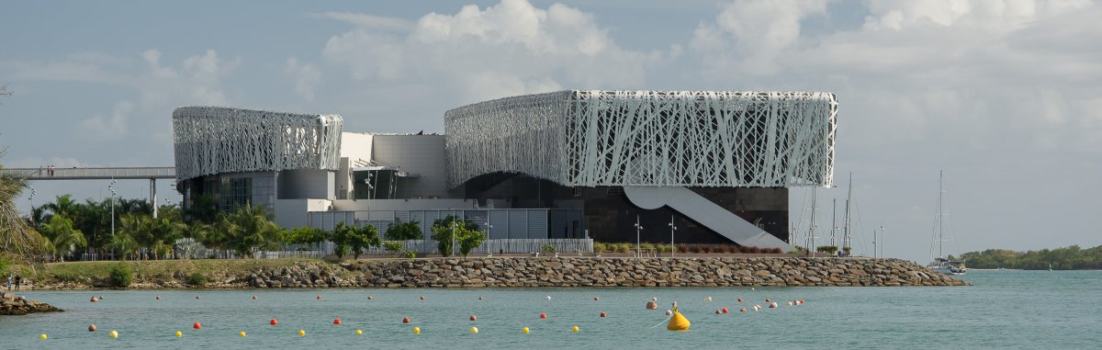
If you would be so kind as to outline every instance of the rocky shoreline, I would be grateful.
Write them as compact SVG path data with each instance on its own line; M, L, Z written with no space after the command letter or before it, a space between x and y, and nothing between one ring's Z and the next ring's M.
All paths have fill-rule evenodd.
M912 262L896 259L785 257L691 257L671 259L667 258L523 257L476 257L466 258L380 259L350 261L336 264L319 261L301 261L283 267L263 267L232 273L207 271L202 285L191 284L188 273L178 272L167 278L136 277L131 289L200 288L522 288L545 287L659 287L856 286L965 286L967 282L935 272ZM30 287L40 290L103 288L103 284L45 280L33 283Z
M55 312L60 312L61 310L48 304L27 299L10 292L4 292L0 291L0 315L24 315L32 313Z

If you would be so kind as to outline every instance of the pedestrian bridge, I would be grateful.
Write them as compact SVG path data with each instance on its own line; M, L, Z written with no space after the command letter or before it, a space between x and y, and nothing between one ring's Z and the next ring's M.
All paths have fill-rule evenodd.
M174 167L71 167L67 168L61 167L41 167L37 168L8 168L0 169L0 175L22 178L28 180L101 180L124 179L175 179L176 172Z
M149 201L153 210L152 216L156 219L158 210L156 203L156 179L175 179L176 172L174 167L75 167L63 168L47 166L38 168L6 168L0 169L0 176L7 176L31 180L110 180L133 179L148 179L150 183Z

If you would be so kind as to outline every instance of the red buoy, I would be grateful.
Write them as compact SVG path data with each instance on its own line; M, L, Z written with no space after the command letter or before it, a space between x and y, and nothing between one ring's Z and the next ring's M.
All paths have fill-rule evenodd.
M722 309L721 307L721 311L723 314L727 314L729 313L729 309L727 307L723 307Z
M542 319L547 319L547 314L545 312L541 312L539 315L539 318Z
M333 325L337 325L338 326L342 324L342 322L340 318L338 317L333 320Z
M407 324L411 322L411 321L410 317L407 316L403 318L402 321L403 324Z
M473 322L473 321L477 321L477 319L476 315L472 315L474 314L470 315L469 320Z
M269 324L272 326L277 326L278 324L279 323L277 319L274 318L270 320Z
M193 329L198 330L202 328L202 326L200 322L195 322L193 325Z
M603 311L601 313L600 311L599 317L603 318L607 317L607 313Z

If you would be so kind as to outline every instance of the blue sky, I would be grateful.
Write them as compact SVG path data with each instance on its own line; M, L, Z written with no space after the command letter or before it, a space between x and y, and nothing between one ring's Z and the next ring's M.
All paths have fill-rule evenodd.
M182 105L226 105L275 110L343 114L347 130L388 132L443 131L442 113L452 107L489 98L562 89L827 90L838 94L840 102L836 188L820 190L820 213L830 213L831 198L844 196L848 172L855 172L859 249L870 253L871 229L884 225L888 231L886 254L923 261L929 258L938 169L945 169L953 251L998 247L1019 249L1102 244L1102 185L1102 70L1101 6L1088 1L999 0L845 1L811 0L742 1L501 1L460 2L238 1L145 2L141 1L6 1L0 23L0 82L15 94L0 99L0 144L8 148L2 160L8 166L172 165L170 111ZM63 192L100 199L106 183L38 183L34 184L37 205ZM791 197L792 218L807 230L808 189L796 189ZM149 184L138 180L121 185L124 197L144 197ZM829 214L819 214L820 240L828 240ZM159 185L162 196L176 201L169 183Z

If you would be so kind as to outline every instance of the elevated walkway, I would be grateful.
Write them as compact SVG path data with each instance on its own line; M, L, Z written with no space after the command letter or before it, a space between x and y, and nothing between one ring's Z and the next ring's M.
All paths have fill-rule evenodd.
M0 175L12 176L32 180L100 180L123 179L172 179L176 177L175 167L81 167L59 168L41 167L39 168L8 168L0 169Z
M786 251L790 250L789 245L775 236L756 226L708 199L684 187L676 186L660 187L624 186L624 192L630 201L641 208L651 210L667 206L742 246L750 246L762 248L780 248Z
M156 179L176 179L176 172L174 167L74 167L67 168L46 167L38 168L8 168L0 169L0 176L8 176L37 181L42 180L103 180L148 179L150 183L150 191L149 198L155 219L158 214L158 208L156 202Z

